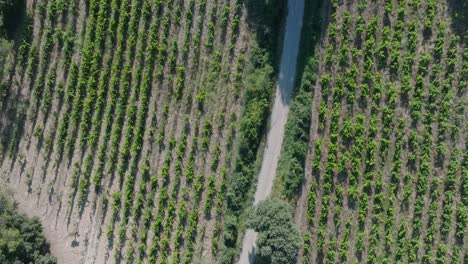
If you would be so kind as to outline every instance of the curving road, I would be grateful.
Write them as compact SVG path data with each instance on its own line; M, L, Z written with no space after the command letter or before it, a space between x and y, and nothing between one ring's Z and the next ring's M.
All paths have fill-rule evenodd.
M282 51L279 78L276 88L276 94L271 116L270 127L267 137L267 144L265 148L260 172L258 176L258 181L255 195L254 204L267 198L271 193L284 135L284 130L289 110L289 104L294 85L295 73L300 40L304 8L304 0L288 0L288 13ZM238 264L246 264L253 263L255 244L257 233L252 230L247 230L243 240L242 250Z

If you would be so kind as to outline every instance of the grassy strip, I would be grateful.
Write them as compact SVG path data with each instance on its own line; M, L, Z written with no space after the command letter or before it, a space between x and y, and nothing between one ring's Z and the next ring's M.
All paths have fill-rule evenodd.
M305 162L309 145L313 95L318 63L314 48L320 38L321 22L319 11L321 6L321 1L305 1L304 17L296 78L296 84L297 88L294 93L292 100L289 114L285 129L285 134L274 186L273 196L280 197L289 200L293 200L296 198L304 177Z

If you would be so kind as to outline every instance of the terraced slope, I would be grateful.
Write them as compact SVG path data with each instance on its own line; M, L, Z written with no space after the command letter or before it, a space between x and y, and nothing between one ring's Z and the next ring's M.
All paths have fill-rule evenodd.
M466 33L466 5L456 1L414 0L397 1L331 1L326 10L324 32L317 53L316 82L311 76L315 73L313 60L306 70L301 86L311 87L312 105L309 152L305 165L305 181L297 204L296 219L305 234L303 251L299 263L466 263L468 207L467 97L468 55Z
M213 263L220 244L225 192L239 130L238 121L243 108L245 76L252 66L249 58L255 43L247 18L247 10L241 0L176 0L172 1L150 0L57 0L43 1L29 0L26 5L28 14L22 40L16 48L14 61L2 71L0 107L1 156L1 180L14 190L21 209L30 215L37 215L43 220L46 234L60 263Z

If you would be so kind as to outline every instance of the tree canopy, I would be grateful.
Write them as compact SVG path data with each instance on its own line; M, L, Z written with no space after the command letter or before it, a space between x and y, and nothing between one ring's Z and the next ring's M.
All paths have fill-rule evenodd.
M292 213L292 208L284 201L278 199L264 200L254 207L253 211L248 219L247 226L258 232L257 241L256 258L256 262L261 263L283 264L291 263L295 263L298 249L300 245L300 237L298 229L293 222Z
M16 212L15 206L12 201L2 194L0 192L0 263L7 264L27 264L31 263L38 264L55 264L56 260L49 252L49 245L43 236L41 222L36 218L28 218Z

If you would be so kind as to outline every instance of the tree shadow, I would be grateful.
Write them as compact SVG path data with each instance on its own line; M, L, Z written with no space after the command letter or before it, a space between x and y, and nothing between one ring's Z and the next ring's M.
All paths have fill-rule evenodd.
M463 37L468 34L467 30L468 22L468 1L458 0L448 0L448 10L452 18L452 22L451 27L454 32L461 37L462 41L462 42L466 42L466 38Z
M29 30L31 26L31 20L26 13L26 5L24 0L18 0L14 2L8 1L0 1L0 43L2 47L0 49L0 72L4 71L2 68L11 63L11 69L16 69L17 65L22 63L17 54L15 54L14 50L18 50L18 48L22 42L29 42L30 38ZM13 72L9 72L4 76L0 76L0 103L8 100L5 88L11 87ZM8 54L14 54L12 61L11 58Z
M249 262L249 264L254 264L259 262L258 260L258 256L257 258L257 262L256 259L255 250L256 252L255 247L253 247L251 253L250 251L248 256Z
M24 132L24 126L26 118L27 100L21 97L20 92L13 92L12 86L12 80L13 74L7 74L10 76L0 76L0 149L11 156L13 160L12 164L15 164L20 139ZM0 28L0 38L5 38L13 43L14 49L18 46L26 26L26 4L25 0L18 0L11 4L2 3L0 12L4 17L2 21L3 24ZM4 66L3 61L4 58L0 58L0 68ZM13 62L12 68L16 69L16 58ZM3 163L5 156L1 157Z
M9 154L12 159L12 165L14 164L18 156L18 151L19 143L21 138L24 133L26 118L27 101L22 98L20 94L10 94L8 103L4 105L3 109L1 109L2 114L0 114L0 149L6 150L4 152Z
M295 87L299 86L305 72L306 67L310 59L316 55L316 50L317 45L326 34L331 14L331 6L329 0L325 1L316 0L308 1L306 0L304 8L304 16L298 58L296 72L296 79ZM298 89L294 89L293 98L297 93Z
M269 63L275 67L275 71L277 71L281 54L282 36L283 29L281 25L285 25L287 13L287 0L247 0L244 2L247 9L247 21L249 25L256 33L256 40L260 48L265 50L268 55Z
M4 16L4 26L5 34L7 39L12 40L19 38L21 35L25 20L26 16L26 0L17 0L10 5L1 6L3 8L2 12Z
M71 244L72 249L73 248L78 247L80 243L76 240L73 240Z
M301 42L301 32L305 19L300 20L299 17L305 17L304 13L306 13L304 5L310 5L310 1L296 0L291 0L287 1L281 0L273 0L269 1L263 0L257 0L247 2L248 16L248 22L256 31L257 42L260 48L266 50L268 55L268 63L273 66L277 80L277 84L283 104L289 105L291 99L294 92L295 78L297 72L298 60L295 59L299 57Z

